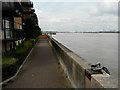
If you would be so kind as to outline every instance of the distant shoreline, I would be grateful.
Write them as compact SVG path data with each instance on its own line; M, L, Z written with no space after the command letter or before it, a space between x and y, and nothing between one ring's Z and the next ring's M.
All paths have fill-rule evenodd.
M116 32L55 32L58 33L120 33L120 31Z
M47 31L43 32L46 34L50 34L63 33L120 33L120 31L105 31L93 32L64 32L52 31Z

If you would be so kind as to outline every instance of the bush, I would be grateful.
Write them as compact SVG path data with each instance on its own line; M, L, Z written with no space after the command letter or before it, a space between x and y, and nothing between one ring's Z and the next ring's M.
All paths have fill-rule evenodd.
M16 49L15 53L15 57L18 58L19 62L19 64L21 64L25 58L26 54L26 52L27 52L25 48L20 47Z
M18 58L19 62L20 65L24 60L32 47L33 46L32 41L28 40L24 42L23 46L19 46L16 50L15 53L15 57Z
M19 67L23 62L28 54L32 47L37 41L39 39L32 39L30 40L24 41L23 46L22 44L18 46L17 46L16 50L9 51L2 54L2 63L0 65L2 65L2 79L4 80L14 75Z
M3 58L4 57L10 57L10 58L15 56L15 51L13 50L5 52L2 53Z
M30 41L35 42L37 40L35 39L30 39Z
M25 41L23 46L25 46L22 48L28 49L33 46L33 45L31 40L26 40L28 41Z
M36 43L38 40L38 36L35 40Z
M11 77L11 76L15 75L16 72L19 66L18 63L18 59L14 58L6 57L4 56L2 60L2 80L4 80Z
M9 65L14 65L18 60L15 58L13 58L3 57L2 64L2 68L5 68L11 66Z
M30 39L30 40L34 45L38 40L38 38L34 39Z

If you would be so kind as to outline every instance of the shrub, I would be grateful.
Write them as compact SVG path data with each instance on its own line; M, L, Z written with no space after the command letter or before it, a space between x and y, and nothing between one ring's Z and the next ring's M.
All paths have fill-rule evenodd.
M3 57L2 62L0 65L2 65L2 79L4 80L14 75L16 72L18 68L22 63L25 59L27 55L36 41L38 40L36 39L32 39L30 40L24 41L23 46L22 44L18 46L17 46L16 50L9 51L2 54L2 59Z
M38 40L38 38L34 39L30 39L30 40L34 45Z
M4 57L14 57L15 55L15 51L13 50L5 52L2 53L3 58Z
M30 39L30 40L32 43L34 45L36 41L36 39Z
M9 78L15 74L19 66L18 63L18 59L14 58L6 57L4 56L2 60L2 65L1 63L2 67L2 80L4 80L8 78Z
M38 40L38 36L35 40L36 43Z
M19 59L13 58L3 57L2 60L3 58L2 63L2 68L5 68L11 66L9 65L14 65L18 60Z
M24 47L22 48L28 49L33 46L33 45L31 40L28 40L24 42Z
M37 40L35 39L30 39L30 41L35 42Z
M18 58L19 62L20 65L25 58L26 54L26 49L21 47L20 47L16 49L15 53L15 57Z
M19 59L19 64L21 64L24 60L29 52L33 45L31 40L27 40L26 42L25 40L23 46L19 46L16 50L15 53L15 57Z

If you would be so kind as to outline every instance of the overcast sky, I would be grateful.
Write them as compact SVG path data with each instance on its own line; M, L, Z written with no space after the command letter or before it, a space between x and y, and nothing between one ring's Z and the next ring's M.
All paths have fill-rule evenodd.
M76 32L94 31L117 31L118 29L118 3L116 2L81 2L43 2L31 0L32 1L34 2L34 6L36 11L35 11L38 17L39 21L39 25L42 29L42 31L68 31L73 32L78 31ZM102 0L104 1L106 0Z

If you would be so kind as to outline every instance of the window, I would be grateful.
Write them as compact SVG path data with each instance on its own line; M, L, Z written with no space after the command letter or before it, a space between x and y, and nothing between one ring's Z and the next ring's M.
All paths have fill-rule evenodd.
M18 25L18 30L19 28L19 23Z
M10 24L8 20L5 20L5 28L10 28Z
M4 18L2 21L2 26L4 29Z
M10 21L6 20L5 21L5 26L6 38L10 38Z
M10 38L10 29L8 28L6 28L6 38Z

